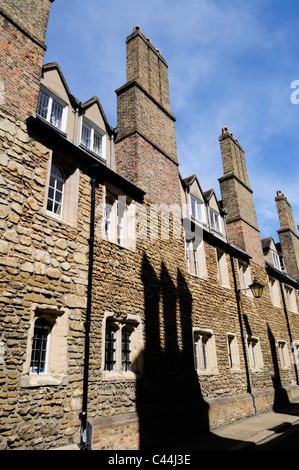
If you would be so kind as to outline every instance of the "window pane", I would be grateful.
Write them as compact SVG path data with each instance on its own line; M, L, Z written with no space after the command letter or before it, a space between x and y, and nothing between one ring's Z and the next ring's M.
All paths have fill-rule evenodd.
M37 374L46 372L46 357L47 349L48 337L50 330L50 324L43 319L41 319L36 321L32 345L32 351L31 360L30 371Z
M105 370L111 371L114 370L115 366L116 340L116 333L114 329L113 329L111 325L107 325L106 333L105 346Z
M38 103L37 110L37 114L45 119L47 119L48 108L49 102L49 95L47 94L42 90L40 90Z
M63 192L64 190L64 175L61 169L54 164L52 164L51 171L51 175L49 185L47 205L47 210L61 217L62 213Z
M94 132L93 150L96 154L101 156L102 152L102 135L96 132Z
M62 125L62 121L63 107L60 103L53 99L52 101L52 105L50 121L54 126L60 129L61 129Z
M130 332L127 327L123 327L122 332L122 371L126 371L130 370L131 364L130 355L131 357L131 345Z
M91 125L90 127L87 123L83 122L82 126L81 143L87 148L91 149Z

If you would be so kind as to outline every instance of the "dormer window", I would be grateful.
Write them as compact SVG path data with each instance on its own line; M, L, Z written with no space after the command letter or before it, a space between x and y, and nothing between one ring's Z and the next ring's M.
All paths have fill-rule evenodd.
M97 155L104 159L105 159L105 141L104 136L105 138L105 133L96 127L90 122L87 119L83 118L82 122L81 139L81 144L86 148Z
M205 223L205 219L204 206L203 202L196 198L192 195L190 195L191 203L191 216L196 220Z
M47 90L41 88L40 90L38 103L37 110L37 114L55 127L63 131L67 130L66 129L66 125L67 105L61 100L52 94Z
M211 229L219 233L222 233L221 226L221 221L220 214L212 209L210 208L209 207L209 212Z
M279 254L272 250L271 249L272 253L273 264L276 269L280 271L281 269L281 264Z

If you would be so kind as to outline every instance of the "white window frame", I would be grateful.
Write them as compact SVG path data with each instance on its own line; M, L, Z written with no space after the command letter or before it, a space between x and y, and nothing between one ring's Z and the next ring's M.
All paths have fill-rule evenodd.
M51 215L60 219L62 218L63 212L64 197L65 189L65 182L66 180L65 173L61 167L57 164L52 162L51 166L49 184L48 188L47 205L47 213L51 214ZM60 209L59 213L55 212L54 205L57 203L56 198L57 193L61 193L61 202L59 203ZM60 190L56 188L59 181L62 185L62 189ZM49 195L51 190L53 190L53 196L51 199ZM51 201L52 209L48 209L49 201ZM52 177L54 180L54 186L51 185L51 181ZM63 176L61 177L57 174L58 170Z
M214 231L220 234L222 234L223 233L222 228L221 217L219 213L210 207L208 208L209 212L210 228Z
M57 385L67 383L68 363L67 343L68 331L68 309L61 311L51 307L44 308L33 303L32 308L30 326L28 330L28 335L26 357L23 367L23 371L21 379L21 387L33 387ZM43 319L49 324L47 339L45 370L39 373L32 369L34 334L36 326L36 322Z
M136 247L136 204L129 198L126 195L117 193L114 189L106 188L103 195L103 218L102 216L103 223L97 225L96 230L98 236L103 239L127 249L135 251Z
M40 321L38 320L44 320L41 318L36 318L34 326L34 331L32 341L31 357L30 362L30 368L29 372L30 374L39 375L47 374L48 372L48 359L50 346L50 342L52 325L48 322L45 320L46 324L44 328L45 328L46 334L46 340L45 357L43 361L44 365L44 370L42 371L36 371L32 366L32 362L34 362L33 355L33 351L36 349L33 349L35 338L35 333L37 329L43 329L42 325L41 327L36 324ZM41 346L40 344L39 353L40 355L41 353Z
M287 307L289 310L295 313L298 313L297 301L295 291L295 289L287 285L284 285L284 289Z
M259 371L263 369L263 362L262 355L259 338L251 336L247 336L247 347L249 359L249 363L252 371Z
M228 270L226 258L226 253L222 250L216 248L216 255L218 271L218 279L220 283L223 287L230 288L230 284L229 279Z
M233 371L239 371L240 369L240 358L238 344L236 335L233 333L227 333L228 354L229 360L230 369Z
M241 288L241 292L250 297L254 297L249 286L252 282L251 276L250 265L239 260L238 262L239 274L240 284Z
M291 363L289 354L287 342L284 340L278 340L278 347L281 366L283 369L287 369L289 368Z
M193 240L185 240L185 254L187 265L188 273L201 278L207 278L207 272L205 254L204 246L204 242L202 241L199 243L196 249L194 249L194 244Z
M197 329L193 331L194 349L194 362L195 368L198 374L206 374L210 375L218 372L216 352L215 339L212 331L204 329Z
M141 329L141 322L140 318L134 315L113 315L109 313L104 313L103 333L104 337L103 346L103 358L102 365L103 377L107 379L113 378L119 376L126 378L131 378L136 377L136 374L141 373L143 361L142 355L143 349L143 343ZM107 342L106 333L109 325L115 332L115 341L114 364L112 368L107 368L106 353ZM124 359L123 352L123 334L125 328L129 333L129 355L127 357L126 364L130 363L129 370L127 367L123 368Z
M98 157L103 158L101 159L106 160L106 133L94 124L84 116L82 116L81 125L80 144L85 148L91 152ZM84 126L90 130L90 137L88 145L83 140ZM94 145L96 136L101 137L101 147L99 152Z
M280 271L281 271L281 263L280 258L278 254L278 253L273 250L271 250L272 257L274 268L275 268Z
M206 224L205 207L205 206L204 202L200 200L191 194L190 195L190 207L191 217L197 221Z
M48 122L53 126L58 129L64 132L66 131L67 117L68 109L68 105L62 100L47 89L41 86L40 91L38 104L37 109L37 115ZM61 124L62 125L58 125L54 122L50 122L52 121L52 113L53 107L57 103L62 107ZM46 95L48 99L47 112L43 113L39 112L40 100L42 99L42 95Z
M281 307L278 282L276 279L269 276L268 278L270 293L271 298L273 306L277 307Z

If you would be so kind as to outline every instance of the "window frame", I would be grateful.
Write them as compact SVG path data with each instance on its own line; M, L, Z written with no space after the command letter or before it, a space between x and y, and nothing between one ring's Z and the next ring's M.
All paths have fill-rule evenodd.
M194 329L193 334L194 361L194 365L196 372L200 375L212 375L218 373L217 358L216 351L215 338L211 330L203 329Z
M289 286L289 285L284 284L284 290L286 302L287 309L294 313L298 313L298 308L297 304L296 293L294 288Z
M80 144L83 148L87 150L97 157L105 161L106 161L106 132L101 129L95 124L90 120L83 115L81 121L80 140ZM88 146L83 140L84 127L90 131L90 138L89 136L90 143ZM94 147L95 140L95 136L99 136L101 141L100 153Z
M282 270L281 262L280 259L279 254L275 251L271 249L271 252L273 264L274 268L280 271Z
M99 237L107 241L123 248L135 251L136 247L136 207L134 201L122 193L118 192L113 188L105 187L105 191L103 193L103 202L102 223L97 224L96 230Z
M278 280L273 277L269 276L268 277L269 287L271 299L273 306L280 308L281 306L280 294L279 291Z
M218 248L216 248L216 256L218 272L218 280L222 287L230 288L228 269L225 251L222 250Z
M51 162L50 175L48 187L48 191L47 202L46 207L47 213L57 218L62 219L63 214L63 210L64 198L65 188L66 176L64 170L55 162ZM58 213L53 210L48 209L49 204L49 200L52 201L52 206L59 204L60 206L60 213ZM57 192L61 194L61 200L60 205L55 199ZM61 191L57 189L57 181L59 181L62 183L62 187ZM62 173L62 178L53 172L53 168ZM54 180L54 187L50 185L52 177ZM53 199L49 195L51 190L53 190Z
M54 386L67 384L68 378L68 345L67 341L68 333L68 309L62 310L53 307L42 307L37 304L33 304L32 308L30 324L28 330L26 357L23 366L23 370L20 383L21 387L27 387ZM34 355L35 332L39 322L43 321L47 321L48 329L45 362L44 370L37 374L33 367Z
M249 286L252 283L250 266L249 264L242 261L238 260L238 268L240 284L241 292L246 295L253 298L253 295Z
M134 378L141 373L143 361L143 341L141 331L141 319L135 315L114 315L109 313L105 313L103 321L103 336L105 339L103 343L103 350L102 371L104 379L112 379L116 377L130 378ZM107 328L112 329L115 333L115 360L113 368L109 367L106 354L107 350ZM126 341L124 342L124 331L126 334ZM124 350L124 343L127 349Z
M278 348L280 361L282 369L289 369L291 364L289 353L288 346L287 342L284 340L278 340L277 342L277 346Z
M47 122L52 126L57 129L65 133L66 131L67 124L68 104L56 95L43 86L41 86L39 93L37 109L36 113L39 117ZM61 125L59 126L52 122L51 121L52 110L55 103L59 104L62 108L61 119ZM46 95L49 99L47 106L47 111L45 116L39 112L40 101L42 94Z
M215 232L222 235L223 233L222 225L221 220L221 216L219 212L218 212L214 209L210 207L208 207L209 216L210 228Z
M232 333L227 333L228 358L229 360L230 369L232 372L235 371L240 371L240 357L238 343L236 334Z
M246 341L249 360L249 363L250 367L253 372L257 372L263 370L264 365L263 362L262 353L259 338L252 336L247 336L247 343Z
M205 224L206 224L205 203L192 194L190 194L190 208L191 218L192 218L198 222Z
M38 317L35 321L33 334L32 341L31 351L30 366L29 373L32 374L39 375L43 374L47 374L48 370L48 363L50 343L51 333L52 327L51 323L42 317ZM45 331L46 335L39 339L40 343L40 347L36 348L34 347L37 342L37 333L36 335L37 330ZM42 372L41 370L35 371L34 368L37 367L32 365L36 362L38 362L38 369L40 369L42 362L44 365L44 369ZM44 350L44 358L41 360L42 353ZM35 352L37 352L38 359L35 359ZM46 346L44 349L43 346L44 342L46 342Z

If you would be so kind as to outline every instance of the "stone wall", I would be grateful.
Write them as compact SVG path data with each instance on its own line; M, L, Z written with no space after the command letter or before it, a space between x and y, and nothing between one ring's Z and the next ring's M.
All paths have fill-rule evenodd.
M78 224L76 228L45 215L44 208L46 181L50 151L29 136L24 124L1 112L0 121L0 161L1 165L0 188L0 208L1 292L1 342L3 354L1 364L1 448L20 448L37 449L48 448L56 441L62 444L76 437L78 432L82 382L84 322L86 299L89 217L89 180L83 173L80 179ZM49 384L36 388L28 381L30 352L29 333L38 310L50 312L63 312L62 317L66 324L66 348L61 352L67 361L67 367L62 376L52 378Z

